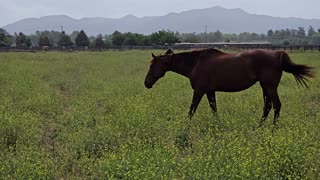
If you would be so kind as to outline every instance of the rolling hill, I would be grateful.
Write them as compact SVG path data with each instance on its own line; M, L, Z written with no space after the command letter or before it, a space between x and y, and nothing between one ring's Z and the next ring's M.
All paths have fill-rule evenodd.
M106 34L110 34L117 30L121 32L133 32L147 34L163 29L167 30L183 32L204 32L205 26L206 24L208 27L208 31L214 31L219 30L225 33L233 33L248 32L265 33L270 29L279 29L303 27L308 28L310 25L316 28L320 28L320 20L316 19L288 18L284 18L262 15L250 14L240 9L228 9L218 6L208 8L192 10L176 13L172 13L162 16L148 16L139 18L133 15L128 15L121 18L104 18L100 17L94 18L92 17L88 18L76 19L63 15L55 15L36 18L28 18L2 27L11 33L18 32L23 32L27 34L35 33L36 30L59 30L62 25L66 32L70 33L75 30L84 30L91 35L95 35L99 33Z

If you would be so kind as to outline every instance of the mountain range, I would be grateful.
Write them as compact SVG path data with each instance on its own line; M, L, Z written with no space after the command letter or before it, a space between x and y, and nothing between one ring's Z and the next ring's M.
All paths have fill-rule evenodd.
M286 18L275 17L263 15L250 14L240 9L227 9L219 6L210 7L210 8L190 10L178 13L172 13L162 16L148 16L139 18L133 15L128 15L121 18L110 18L94 17L78 19L75 19L65 15L58 15L46 16L38 18L29 18L1 27L11 33L18 32L22 32L26 34L33 34L38 30L53 30L60 31L61 25L68 34L75 30L79 30L83 29L88 35L96 35L100 33L105 34L110 34L117 30L121 32L132 32L145 34L149 34L163 29L166 30L177 31L183 33L204 32L206 25L209 32L211 32L219 30L224 33L235 33L246 32L265 33L270 29L289 29L301 27L307 28L312 25L315 29L320 28L320 19Z

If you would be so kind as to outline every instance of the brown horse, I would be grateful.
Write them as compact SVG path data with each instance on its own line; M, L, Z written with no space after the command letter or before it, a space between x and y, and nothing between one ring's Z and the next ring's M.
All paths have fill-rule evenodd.
M215 91L232 92L242 91L252 86L258 81L262 87L264 102L263 114L259 126L264 122L273 106L274 110L274 117L273 124L276 125L277 119L279 117L281 106L277 90L283 71L293 74L298 84L308 88L306 81L310 78L314 77L313 67L293 63L287 53L283 51L255 50L234 54L225 53L216 49L208 49L185 52L175 54L171 48L164 55L156 56L152 54L153 58L151 62L150 68L145 79L145 87L152 88L153 84L160 78L164 76L167 71L172 71L189 78L194 92L189 114L190 120L196 111L198 105L205 93L213 112L217 112Z

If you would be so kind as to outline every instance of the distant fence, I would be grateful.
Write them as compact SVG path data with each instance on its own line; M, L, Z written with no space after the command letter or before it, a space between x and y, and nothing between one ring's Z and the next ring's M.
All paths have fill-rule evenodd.
M262 44L202 44L198 45L188 44L184 44L175 46L173 46L177 49L183 49L202 48L219 48L217 49L233 48L242 50L257 49L261 49L278 50L280 49L292 51L298 50L303 51L320 51L320 45L287 45L289 46L282 45Z
M232 48L241 50L258 49L262 49L277 50L281 49L291 51L299 50L300 51L320 51L320 45L294 45L290 46L266 44L227 44L229 45L221 44L184 44L180 44L176 45L172 45L154 46L110 46L102 48L69 47L65 48L59 47L34 47L30 48L24 47L25 48L9 47L0 47L0 52L26 52L49 51L63 51L67 52L80 51L95 51L118 50L142 50L161 49L165 49L172 48L182 50L201 48L212 48L225 49Z

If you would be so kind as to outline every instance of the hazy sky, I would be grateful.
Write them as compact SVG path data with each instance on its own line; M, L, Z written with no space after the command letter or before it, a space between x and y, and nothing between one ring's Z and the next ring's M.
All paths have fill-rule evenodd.
M153 16L164 15L171 12L179 12L194 9L206 8L219 5L228 8L240 8L250 13L270 15L280 17L296 17L320 19L320 0L210 0L197 0L193 1L181 0L114 0L105 1L107 0L43 0L0 0L0 27L28 17L39 17L49 15L68 15L74 18L89 17L121 17L128 14L132 14L139 17L146 16Z

